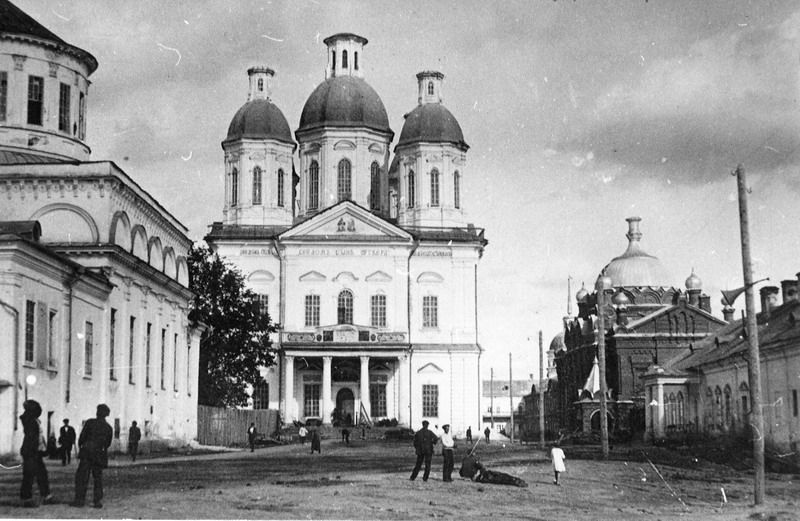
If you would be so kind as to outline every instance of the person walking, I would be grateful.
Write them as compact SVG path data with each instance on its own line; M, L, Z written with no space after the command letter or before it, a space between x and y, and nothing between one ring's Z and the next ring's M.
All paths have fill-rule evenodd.
M449 431L451 426L448 423L442 426L443 431L440 437L442 444L443 466L442 476L444 482L452 482L452 477L451 477L454 466L454 453L455 443L453 438Z
M63 423L64 425L60 428L58 441L61 449L62 466L65 466L71 462L71 456L76 440L76 433L73 427L69 423L69 419L64 418Z
M111 409L105 404L98 404L96 411L96 418L87 420L78 439L79 457L80 461L75 478L75 497L70 506L83 507L85 503L89 478L91 473L94 482L93 495L93 508L102 508L103 491L102 472L108 465L108 457L107 450L113 439L113 429L106 421Z
M342 441L348 445L349 445L350 441L350 430L347 428L343 428L341 432L342 437Z
M565 455L563 451L560 447L558 441L556 441L551 449L551 458L553 466L554 474L554 485L560 485L559 478L560 473L565 472L566 470L564 462L565 458Z
M141 431L138 426L137 421L132 421L128 436L128 451L132 461L136 461L136 459L138 452L138 448L139 442L141 438Z
M301 444L305 444L307 435L308 435L308 431L304 425L301 425L298 432L299 437Z
M471 426L469 426L466 432L466 438L467 442L471 444L472 442L472 435Z
M253 421L247 431L248 437L248 441L252 452L254 452L255 444L257 436L257 430L254 422Z
M486 443L489 443L490 441L490 435L491 431L489 427L487 426L484 431L484 435L485 437Z
M321 453L321 442L318 427L312 429L311 434L311 455L316 451L317 453Z
M23 473L20 494L23 507L37 507L38 505L33 498L33 482L36 481L43 504L51 502L53 497L50 492L49 479L43 456L47 451L46 443L39 419L42 412L41 406L36 400L26 400L23 404L24 411L20 418L23 428L23 440L20 451L23 460L22 467Z
M415 433L413 442L416 453L416 461L409 480L415 480L424 462L425 467L423 475L423 481L427 481L430 473L431 460L433 452L433 448L437 441L436 435L428 429L429 422L425 419L422 423L422 428Z

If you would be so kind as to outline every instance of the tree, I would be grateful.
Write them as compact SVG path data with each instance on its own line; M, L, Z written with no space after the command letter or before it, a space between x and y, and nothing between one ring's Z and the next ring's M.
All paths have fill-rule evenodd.
M200 404L215 406L241 406L247 404L248 396L246 389L248 385L256 385L261 379L259 368L275 364L275 353L269 335L277 331L266 312L260 311L257 294L245 287L244 278L240 272L205 246L194 246L189 253L190 288L195 294L188 317L194 323L204 323L207 328L200 341L198 400Z

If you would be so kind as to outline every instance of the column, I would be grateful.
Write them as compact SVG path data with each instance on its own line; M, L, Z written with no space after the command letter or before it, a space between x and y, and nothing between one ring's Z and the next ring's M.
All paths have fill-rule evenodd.
M398 390L396 403L397 408L396 412L399 423L411 427L410 423L409 412L410 397L409 392L409 360L407 355L400 355L396 364L396 376L398 384L397 387Z
M284 398L285 402L284 409L284 422L288 423L296 420L294 390L294 356L284 356L285 366L284 391Z
M323 356L322 389L322 420L324 424L331 424L332 403L331 396L331 391L332 381L331 376L332 356Z
M664 399L664 392L663 383L657 383L657 399L655 425L655 431L656 439L661 439L664 435L664 422L665 418Z
M361 363L360 378L360 402L367 414L371 416L369 392L369 356L361 356L360 359Z

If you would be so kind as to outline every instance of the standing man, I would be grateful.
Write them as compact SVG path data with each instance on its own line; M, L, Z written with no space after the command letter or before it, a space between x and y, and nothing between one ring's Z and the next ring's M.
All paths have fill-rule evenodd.
M136 461L136 459L138 452L138 445L141 438L141 432L136 421L133 421L129 430L128 441L128 451L131 457L132 461Z
M454 451L455 443L453 437L449 432L450 428L449 423L442 426L443 432L440 437L442 444L443 466L443 481L448 482L453 481L451 476L454 466Z
M308 435L308 431L305 426L306 425L301 425L298 432L301 444L305 444L307 435Z
M471 444L472 442L472 435L471 426L469 426L466 432L466 438L467 442Z
M415 465L409 480L415 480L421 468L424 460L425 468L423 475L423 481L427 481L430 473L431 460L433 452L433 448L437 441L436 435L428 429L429 421L423 420L421 429L415 433L413 442L417 457Z
M485 438L487 445L490 441L490 428L487 426L484 431Z
M247 431L248 435L248 441L252 452L254 452L255 443L257 435L257 430L253 421Z
M43 456L46 452L46 444L39 419L42 411L40 404L34 400L26 400L23 404L24 411L20 418L23 428L24 435L20 453L23 459L22 469L23 473L20 495L23 507L38 507L33 497L32 490L34 479L37 483L43 504L52 501L47 470L44 463Z
M71 462L71 455L76 439L76 433L73 427L69 425L69 419L64 418L63 425L60 429L59 439L58 440L61 447L62 466L64 466Z
M93 496L93 508L102 508L103 489L102 470L108 466L108 459L107 450L113 439L113 428L104 420L110 413L109 407L105 404L98 404L95 418L87 420L78 439L79 455L80 462L75 479L75 500L69 505L79 507L84 507L90 473L92 474L94 483Z

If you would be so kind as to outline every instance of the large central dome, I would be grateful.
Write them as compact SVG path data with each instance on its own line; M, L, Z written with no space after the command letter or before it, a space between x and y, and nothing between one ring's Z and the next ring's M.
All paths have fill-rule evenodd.
M642 235L638 227L640 217L632 217L627 219L630 228L626 235L629 241L628 247L623 254L613 259L603 270L603 274L611 279L613 287L670 287L671 277L658 258L648 254L641 249L639 242Z
M340 127L364 127L381 132L392 133L385 108L380 98L373 88L360 78L352 76L337 76L329 78L317 87L309 97L302 111L298 132L329 126Z

